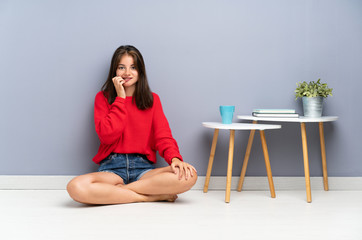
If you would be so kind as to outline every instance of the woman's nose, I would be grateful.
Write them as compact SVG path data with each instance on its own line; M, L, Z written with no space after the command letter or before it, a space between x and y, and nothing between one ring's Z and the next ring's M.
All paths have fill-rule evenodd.
M128 68L125 69L125 74L128 75L130 74L130 69Z

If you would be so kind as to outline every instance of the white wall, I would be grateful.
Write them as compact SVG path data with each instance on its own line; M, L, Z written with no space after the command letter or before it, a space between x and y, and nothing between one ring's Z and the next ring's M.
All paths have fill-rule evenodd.
M325 124L328 172L330 176L362 176L360 137L361 129L360 97L362 65L362 2L349 0L269 1L265 0L233 1L169 1L165 0L147 1L49 1L1 0L0 5L0 75L1 85L0 104L1 108L0 129L0 174L16 175L20 174L71 175L94 171L97 167L90 159L96 154L99 142L93 126L93 105L94 97L106 79L111 57L118 45L129 44L135 45L143 53L152 90L159 94L174 135L185 159L196 167L201 175L205 175L213 131L200 126L202 121L219 121L218 105L231 104L236 105L236 114L250 114L253 108L295 108L301 114L301 101L294 101L294 90L298 81L308 81L320 78L334 89L334 96L327 99L324 114L341 116L337 122ZM300 128L295 124L284 124L282 129L266 132L273 176L303 176L303 170ZM317 125L307 124L311 176L322 175ZM226 175L228 133L221 131L215 161L213 175ZM259 138L257 134L246 175L257 176L266 175ZM247 132L238 132L236 136L234 175L239 175L248 137Z

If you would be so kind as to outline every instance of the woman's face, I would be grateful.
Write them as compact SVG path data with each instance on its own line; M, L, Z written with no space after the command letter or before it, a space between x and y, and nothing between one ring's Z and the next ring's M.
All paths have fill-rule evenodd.
M118 65L116 73L116 76L121 77L123 78L125 82L123 85L125 88L129 88L130 87L135 88L135 85L138 80L138 72L134 64L134 60L132 56L126 54L124 55L123 55Z

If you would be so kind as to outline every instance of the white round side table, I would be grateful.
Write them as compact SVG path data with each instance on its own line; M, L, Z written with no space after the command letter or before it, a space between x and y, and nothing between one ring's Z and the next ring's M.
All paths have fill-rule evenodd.
M264 156L271 195L272 198L275 198L275 193L272 175L267 147L264 130L275 129L280 129L282 125L258 124L236 123L228 124L224 124L217 122L204 122L201 124L205 127L214 129L214 133L213 138L207 171L204 188L205 194L208 190L211 173L213 163L216 147L219 130L220 129L230 130L229 148L228 157L227 178L225 198L225 202L228 203L230 202L230 195L232 172L234 146L235 130L253 130L255 133L255 130L259 130L261 138L262 145ZM248 144L246 153L250 156L251 145ZM239 183L238 191L241 191L241 187Z
M307 202L309 203L312 201L311 194L309 167L307 143L306 128L305 123L317 123L318 121L319 126L319 130L321 150L323 173L324 190L328 191L328 179L326 159L324 133L323 122L330 122L335 121L339 118L336 116L324 116L316 118L303 117L295 118L285 118L263 117L258 117L241 115L236 118L243 120L251 120L255 125L257 121L280 122L295 122L300 123L301 127L301 132L303 153L304 169L305 174L306 188ZM251 131L248 145L253 143L253 136ZM246 169L247 164L244 168ZM244 157L247 158L247 156Z

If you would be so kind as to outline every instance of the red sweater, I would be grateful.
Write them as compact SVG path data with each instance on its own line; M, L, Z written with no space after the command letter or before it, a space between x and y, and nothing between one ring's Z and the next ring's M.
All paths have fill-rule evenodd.
M112 152L116 153L127 154L136 153L146 155L149 161L156 162L156 150L170 165L172 158L176 157L182 160L177 143L173 137L167 120L163 111L159 96L153 92L154 103L151 108L144 110L139 110L134 102L132 104L132 97L126 97L126 99L116 97L115 101L110 105L102 91L95 96L95 107L94 112L95 128L101 143L98 152L92 160L97 164L108 156Z

